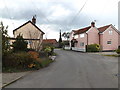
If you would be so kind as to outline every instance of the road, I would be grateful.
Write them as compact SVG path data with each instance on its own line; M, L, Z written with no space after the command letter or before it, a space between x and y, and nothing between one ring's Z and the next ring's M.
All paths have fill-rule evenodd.
M83 53L71 51L65 51L57 49L55 51L58 55L55 62L53 62L50 66L40 70L34 72L26 76L14 83L6 87L7 88L117 88L118 86L118 77L115 76L116 73L118 73L118 60L117 58L104 56L92 54Z

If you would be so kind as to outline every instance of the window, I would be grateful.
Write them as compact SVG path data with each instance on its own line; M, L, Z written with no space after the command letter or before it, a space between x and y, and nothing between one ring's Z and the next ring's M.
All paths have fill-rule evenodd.
M84 34L80 34L80 38L83 38L84 36Z
M111 44L111 41L107 41L107 44Z
M26 41L29 43L27 44L32 44L32 41L30 40Z
M114 31L110 30L109 31L109 35L112 35L112 32Z
M82 42L81 41L80 46L84 46L84 42Z
M75 39L78 38L78 35L75 35L74 37Z

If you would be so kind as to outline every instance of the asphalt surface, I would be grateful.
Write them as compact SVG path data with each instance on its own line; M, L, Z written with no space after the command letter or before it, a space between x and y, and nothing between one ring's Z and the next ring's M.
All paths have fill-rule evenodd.
M14 83L6 87L7 88L118 88L118 77L117 77L114 75L118 73L118 58L104 56L91 54L77 52L71 51L67 51L59 50L60 49L54 51L58 54L58 55L55 62L53 62L50 66L40 70L34 72L26 76Z

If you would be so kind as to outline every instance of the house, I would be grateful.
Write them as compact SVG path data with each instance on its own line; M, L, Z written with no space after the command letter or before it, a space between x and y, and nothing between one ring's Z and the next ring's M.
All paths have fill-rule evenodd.
M56 39L43 39L43 45L46 44L53 45L54 47L58 47L58 43Z
M15 40L15 39L18 35L22 35L25 41L26 40L28 43L28 48L31 48L36 50L40 50L41 49L41 45L43 40L43 35L45 34L41 29L36 26L36 19L33 15L32 21L29 21L20 26L14 30L13 31L14 38L10 38L13 40L11 41Z
M70 40L70 46L72 50L83 51L85 52L86 50L86 45L95 44L99 44L101 48L102 51L116 50L120 44L120 42L118 42L119 37L120 39L120 34L119 32L112 24L108 25L98 28L95 26L95 22L92 22L90 26L83 28L82 28L78 30L72 30L72 33L71 31L69 42Z

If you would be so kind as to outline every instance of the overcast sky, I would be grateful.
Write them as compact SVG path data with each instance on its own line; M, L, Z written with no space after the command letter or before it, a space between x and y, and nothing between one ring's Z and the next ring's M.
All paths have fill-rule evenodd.
M0 0L0 21L4 21L3 22L5 26L7 25L9 26L8 31L9 34L12 38L13 34L13 30L23 24L29 20L31 20L33 15L36 15L37 17L37 25L42 31L46 33L44 36L45 39L46 37L51 39L54 38L58 40L59 36L59 31L61 28L62 32L69 31L70 31L73 29L78 29L84 27L89 26L91 22L95 20L96 22L96 27L105 26L103 25L113 24L118 30L118 1L120 1L120 0Z

